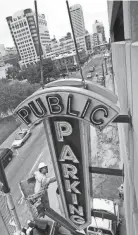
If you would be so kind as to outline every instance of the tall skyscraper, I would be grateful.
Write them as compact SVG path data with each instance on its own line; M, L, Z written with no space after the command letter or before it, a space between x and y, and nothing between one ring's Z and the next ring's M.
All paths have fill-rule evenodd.
M12 16L6 17L7 21L10 31L20 59L20 66L21 68L25 66L26 68L29 64L33 64L39 61L38 39L37 34L36 21L36 17L34 12L30 9L26 9L17 12ZM47 23L44 14L39 14L38 18L39 22L40 39L42 52L44 57L46 57L47 48L50 43L50 37L49 32L47 27Z
M73 26L75 34L76 37L83 36L85 33L85 31L86 33L84 20L82 8L80 4L76 4L70 7L71 16L73 24Z
M93 33L95 44L96 45L102 44L106 42L105 34L104 27L102 23L96 20L94 24L93 25Z

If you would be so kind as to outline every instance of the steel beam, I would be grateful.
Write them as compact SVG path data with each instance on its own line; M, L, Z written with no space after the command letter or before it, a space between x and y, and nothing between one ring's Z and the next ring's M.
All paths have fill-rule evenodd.
M98 167L91 167L90 165L89 170L90 173L100 174L111 175L118 176L122 176L123 177L124 175L124 171L119 169L104 168Z
M91 216L92 216L96 217L110 220L115 221L117 221L117 216L114 215L114 214L106 212L98 211L97 211L94 209L95 210L91 210Z
M118 115L113 121L113 123L131 123L131 116L127 115Z

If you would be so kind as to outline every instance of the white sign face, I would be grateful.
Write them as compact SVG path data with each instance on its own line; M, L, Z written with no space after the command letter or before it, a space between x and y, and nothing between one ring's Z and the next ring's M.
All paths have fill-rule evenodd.
M98 94L89 91L84 89L79 88L61 87L48 88L44 91L40 91L34 95L25 100L26 101L19 105L15 111L15 113L20 119L23 122L29 126L30 125L39 119L47 117L56 116L66 116L75 118L83 120L102 130L117 116L119 112L119 108L114 104L105 98L104 98Z
M48 141L50 146L53 151L52 156L52 160L55 168L56 176L61 197L66 218L74 228L78 230L85 229L91 222L91 218L90 193L89 171L88 148L88 143L87 138L82 121L69 117L50 117L47 121L48 127L45 129L49 129L48 133L49 133Z

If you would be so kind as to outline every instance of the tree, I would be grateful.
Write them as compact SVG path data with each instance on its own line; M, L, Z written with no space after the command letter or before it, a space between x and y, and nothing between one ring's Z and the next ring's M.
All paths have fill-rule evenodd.
M50 59L46 59L44 60L43 61L43 70L44 82L45 84L49 82L50 82L50 78L52 78L56 79L60 76L60 72L59 71L55 65L54 61L53 61Z
M26 79L27 79L29 83L33 84L38 83L40 83L41 77L39 62L38 63L34 65L31 65L26 69L22 71L18 69L20 68L15 67L15 66L8 69L7 74L7 78L12 79L16 79L20 81ZM49 82L50 82L50 78L55 79L57 79L60 75L60 73L55 65L54 61L53 61L50 59L44 59L42 62L43 67L43 71L44 83L45 84Z
M34 84L25 83L21 83L18 81L13 81L12 83L6 82L8 83L2 83L4 82L0 81L0 113L8 113L8 111L11 111L16 108L19 103L20 103L35 91L40 87L38 84Z
M32 66L28 68L24 71L24 76L28 81L28 82L33 84L34 83L40 83L40 74L39 70L38 65L33 65L35 66Z
M8 79L17 79L17 77L19 73L19 68L15 67L17 66L13 66L11 67L10 67L7 69L6 76Z
M17 80L21 81L27 79L26 76L26 71L19 71L19 73L17 75Z

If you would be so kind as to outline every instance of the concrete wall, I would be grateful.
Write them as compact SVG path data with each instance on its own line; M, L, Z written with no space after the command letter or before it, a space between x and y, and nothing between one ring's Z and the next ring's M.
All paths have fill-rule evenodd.
M124 206L125 204L126 221L128 234L138 234L138 225L136 221L138 221L138 172L137 168L138 164L138 42L132 43L128 41L129 42L125 41L121 42L116 42L112 43L112 52L113 60L114 76L116 83L117 87L117 91L119 99L120 108L122 113L126 113L130 112L132 119L132 125L128 124L118 124L120 140L120 153L123 163L124 161L125 173L125 179L124 183L125 189L125 199Z
M124 203L126 219L127 234L138 235L138 1L123 1L123 7L124 29L125 41L117 42L112 42L112 54L114 75L116 87L116 92L118 95L121 112L126 113L130 113L132 117L132 124L118 124L119 133L120 141L120 153L122 160L124 163L125 174L124 183L124 196L125 198ZM109 15L109 19L110 27L114 17L113 6L111 2L108 7Z

